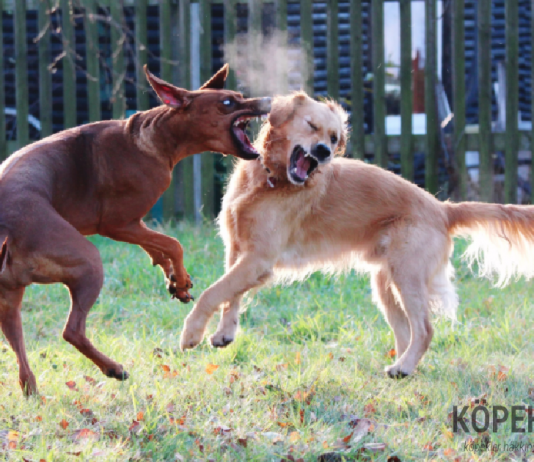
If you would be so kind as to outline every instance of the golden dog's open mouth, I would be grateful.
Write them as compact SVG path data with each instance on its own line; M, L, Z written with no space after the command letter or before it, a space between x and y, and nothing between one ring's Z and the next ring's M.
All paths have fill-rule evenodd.
M318 166L318 161L308 153L298 144L294 149L290 159L288 170L288 174L289 180L295 184L303 184L309 176Z

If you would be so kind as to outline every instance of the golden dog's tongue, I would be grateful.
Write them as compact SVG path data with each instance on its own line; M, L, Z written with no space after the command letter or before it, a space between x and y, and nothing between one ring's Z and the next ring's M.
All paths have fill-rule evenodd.
M310 159L307 157L305 157L303 152L301 152L297 160L296 165L296 173L300 178L305 179L307 178L307 173L311 165Z

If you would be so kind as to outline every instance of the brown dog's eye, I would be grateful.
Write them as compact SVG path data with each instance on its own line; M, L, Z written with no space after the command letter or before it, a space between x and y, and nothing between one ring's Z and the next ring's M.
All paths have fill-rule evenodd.
M309 121L307 121L307 122L313 131L318 131L318 127L314 125L314 124Z
M229 98L222 100L223 107L224 105L227 109L228 108L232 107L235 103L236 102Z
M333 145L337 143L338 141L338 139L336 135L331 135L331 142Z

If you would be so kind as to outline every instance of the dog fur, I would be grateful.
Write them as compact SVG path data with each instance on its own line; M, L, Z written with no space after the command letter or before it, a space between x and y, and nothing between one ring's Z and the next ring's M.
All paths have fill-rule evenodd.
M452 236L463 235L474 239L467 256L479 261L482 274L488 276L497 275L499 284L505 283L514 275L534 276L534 207L477 203L444 203L415 185L390 172L357 160L333 157L334 152L341 154L346 138L346 113L334 102L319 103L300 93L275 99L268 121L263 127L256 144L262 155L262 162L238 163L230 180L220 216L220 229L226 250L226 274L203 293L185 323L180 345L184 349L194 347L202 340L207 322L218 308L222 311L220 323L211 340L212 346L221 347L233 342L238 324L239 306L244 293L270 280L277 282L302 279L315 270L334 273L353 268L371 273L373 296L395 334L396 362L385 369L391 377L411 375L432 341L433 330L429 317L432 310L454 318L459 299L451 282L453 270L449 260L453 249ZM289 176L292 154L298 144L311 154L318 143L329 144L332 155L312 173L302 185L295 185ZM337 133L338 144L330 143L332 133Z
M249 118L266 114L270 108L270 98L244 99L241 94L223 89L229 67L225 66L197 92L175 87L146 71L148 80L164 104L151 110L137 113L127 120L102 121L63 131L28 146L15 153L0 165L0 287L0 326L18 359L20 384L24 392L29 394L38 391L25 351L20 310L25 287L33 283L64 283L71 293L71 308L62 336L98 366L105 375L123 380L129 376L123 366L104 355L94 347L85 334L86 317L101 290L104 274L99 251L83 236L97 234L119 241L140 245L150 256L153 264L162 267L169 293L186 303L192 298L188 291L193 286L183 263L183 248L177 240L151 230L141 221L170 183L174 166L182 159L195 153L210 150L250 159L260 156L249 143L243 131Z

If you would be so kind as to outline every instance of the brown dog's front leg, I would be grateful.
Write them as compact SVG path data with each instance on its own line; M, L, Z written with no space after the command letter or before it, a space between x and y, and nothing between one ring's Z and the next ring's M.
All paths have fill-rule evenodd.
M172 295L184 303L190 302L194 298L188 292L193 286L189 275L183 265L183 250L181 244L175 239L149 229L141 220L124 227L116 228L107 228L100 234L115 240L139 245L148 253L152 260L153 264L161 266L167 280L167 288Z

